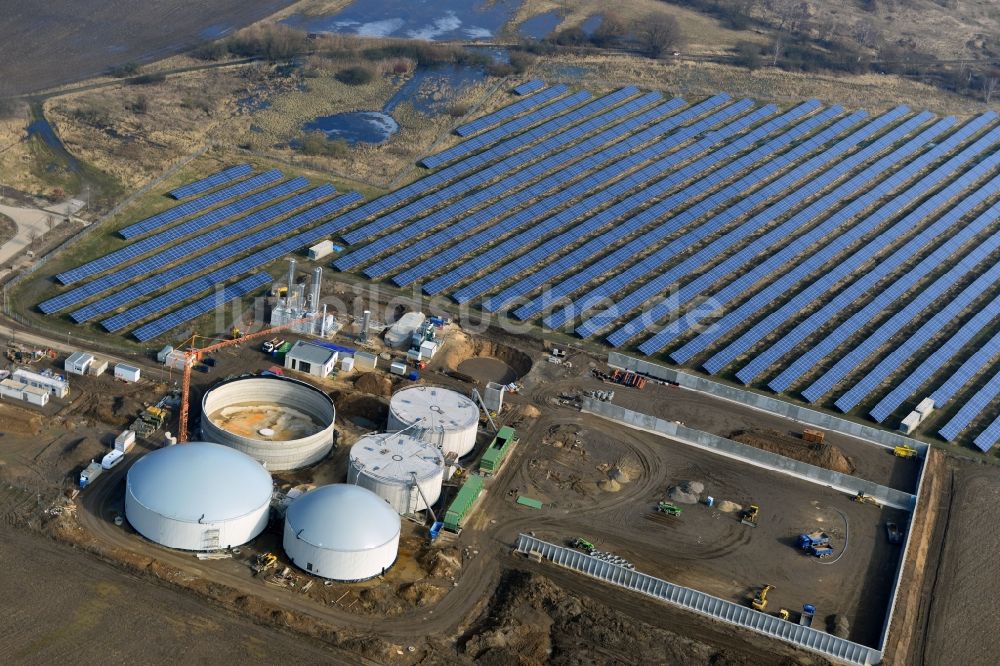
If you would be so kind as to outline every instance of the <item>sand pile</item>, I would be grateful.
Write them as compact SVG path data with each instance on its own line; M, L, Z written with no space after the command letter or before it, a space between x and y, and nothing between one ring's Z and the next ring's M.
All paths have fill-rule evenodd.
M598 486L603 490L609 492L617 492L621 490L621 486L615 479L610 479L599 482Z
M357 390L373 395L388 397L392 394L392 383L390 378L384 375L379 374L372 372L368 372L360 375L356 380L354 385Z
M674 502L686 504L697 504L700 500L701 494L704 490L704 483L697 481L683 481L678 484L669 488L667 494L668 498Z
M852 460L838 447L829 443L817 445L803 440L792 435L769 429L752 429L733 432L729 439L803 462L846 474L853 474L856 468Z
M742 511L742 506L727 500L723 500L715 505L718 510L726 513L730 513Z

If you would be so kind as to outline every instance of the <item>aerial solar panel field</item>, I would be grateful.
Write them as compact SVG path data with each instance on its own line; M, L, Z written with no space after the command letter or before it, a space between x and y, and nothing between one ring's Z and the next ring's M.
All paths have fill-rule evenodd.
M66 313L76 323L99 321L103 329L150 340L205 309L211 288L242 277L222 294L232 299L258 286L263 278L244 276L324 238L336 238L348 248L333 260L335 269L506 317L860 417L894 428L919 401L931 396L939 413L934 433L949 441L962 439L988 451L1000 438L999 386L993 379L1000 350L1000 151L1000 123L993 112L961 120L899 106L870 113L808 100L780 107L725 95L686 100L628 86L602 95L533 81L514 89L510 105L459 126L452 145L420 161L427 170L410 183L368 202L271 171L255 174L238 166L170 193L184 202L119 231L131 244L57 275L68 288L38 305L45 314Z

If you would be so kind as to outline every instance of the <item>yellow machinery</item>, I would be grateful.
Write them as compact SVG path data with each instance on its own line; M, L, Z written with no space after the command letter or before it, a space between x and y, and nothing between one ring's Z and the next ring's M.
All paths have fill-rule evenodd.
M862 491L858 491L857 495L853 497L853 501L860 503L866 503L871 504L875 506L880 506L879 502L872 496L866 494Z
M915 448L904 445L899 446L895 446L893 450L893 454L897 457L904 458L912 458L916 457L918 452Z
M781 608L778 613L778 615L780 619L788 621L790 618L790 613L787 609Z
M757 527L759 510L759 505L751 505L741 513L741 523L753 527Z
M235 340L242 337L242 333L241 329L237 326L233 326L231 329L230 334L231 339Z
M751 605L755 610L764 611L767 606L767 596L770 591L774 589L774 587L770 585L764 585L753 599Z
M254 575L257 575L275 565L277 558L273 553L268 552L258 555L254 563L253 568Z

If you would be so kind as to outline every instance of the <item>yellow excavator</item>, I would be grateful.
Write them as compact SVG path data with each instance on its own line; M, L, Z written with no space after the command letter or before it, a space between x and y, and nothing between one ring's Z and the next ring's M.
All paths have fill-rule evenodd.
M771 585L764 585L754 598L751 603L752 608L759 611L764 611L767 606L767 594L775 588Z
M743 510L740 516L742 524L752 527L757 527L759 510L759 505L750 505L747 509Z
M864 504L871 504L877 507L881 506L875 497L866 494L862 491L858 491L857 495L853 497L853 501Z
M253 573L255 576L265 571L276 564L278 558L273 553L267 552L268 553L259 554L256 558L253 565Z

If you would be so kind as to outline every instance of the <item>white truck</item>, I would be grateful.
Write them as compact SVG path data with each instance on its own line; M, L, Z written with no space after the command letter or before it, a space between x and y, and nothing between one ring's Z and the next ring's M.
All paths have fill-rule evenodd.
M125 456L124 452L116 449L111 451L102 458L101 467L105 470L109 470L123 462Z
M88 466L80 473L79 484L81 489L85 488L96 480L103 471L102 465L92 460Z
M134 430L125 430L118 435L114 441L114 449L124 453L129 451L134 446L136 439L136 434Z

